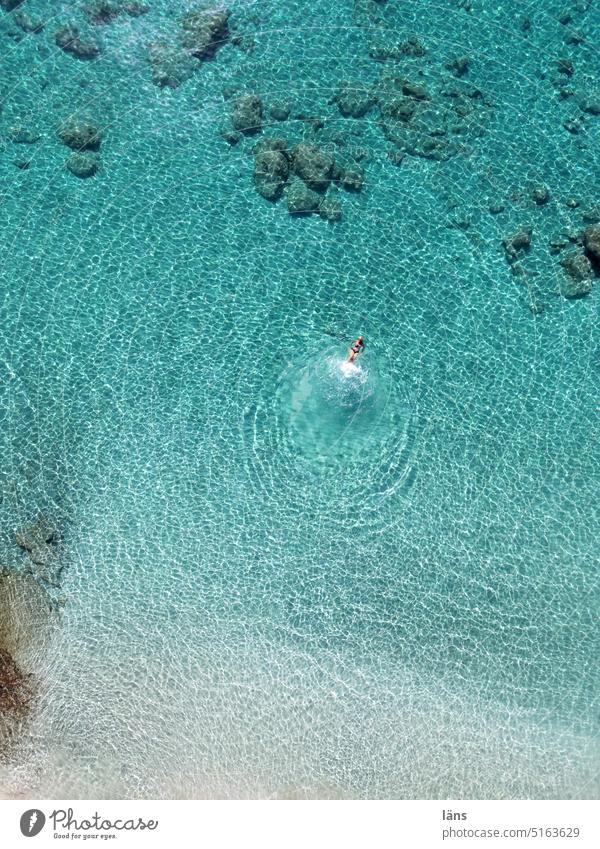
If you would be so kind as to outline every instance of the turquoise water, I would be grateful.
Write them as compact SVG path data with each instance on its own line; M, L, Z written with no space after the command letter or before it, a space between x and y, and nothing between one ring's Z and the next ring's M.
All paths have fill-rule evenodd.
M598 8L573 5L571 24L558 22L566 4L461 3L230 2L230 27L255 41L251 51L228 42L175 90L153 85L147 43L177 40L180 17L195 4L149 0L149 13L92 28L78 4L27 3L22 8L46 20L44 32L26 35L3 15L1 190L3 239L0 306L2 560L18 570L26 567L13 533L41 512L61 526L60 630L32 660L42 693L16 759L0 768L2 792L43 798L280 797L435 798L596 798L600 790L598 581L599 394L598 279L583 298L567 299L559 292L564 273L548 242L564 234L567 254L599 204L599 117L579 105L599 92ZM445 161L408 153L396 167L376 107L363 118L345 118L330 98L344 78L374 86L382 75L404 75L429 89L439 116L448 116L447 87L468 87L472 123L456 135L463 147ZM365 148L363 191L341 193L342 221L288 215L285 198L270 204L252 187L253 147L262 134L315 143L344 161ZM219 133L230 125L230 86L292 103L292 116L230 146ZM89 115L103 130L98 174L80 180L63 167L68 154L55 129L73 113ZM55 47L53 30L70 20L104 46L98 60L82 62ZM501 241L526 223L533 227L532 248L519 259L525 274L512 274ZM405 42L415 34L426 54L376 61L373 44ZM347 346L361 332L367 343L354 371L343 368ZM23 125L41 135L31 144L15 142L9 128ZM469 72L458 78L444 64L468 53ZM543 182L550 201L536 205L531 188ZM574 74L560 74L554 59L571 57ZM323 117L316 131L299 114ZM581 31L583 42L564 44L570 31Z

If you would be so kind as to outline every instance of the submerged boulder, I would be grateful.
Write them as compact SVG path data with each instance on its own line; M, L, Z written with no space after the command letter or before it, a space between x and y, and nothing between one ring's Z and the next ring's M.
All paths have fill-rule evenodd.
M342 205L340 199L335 195L328 193L320 202L318 211L320 216L325 220L332 223L341 220L342 216Z
M341 172L340 183L345 190L357 192L363 188L365 174L363 168L358 165L353 165L346 168Z
M287 191L287 197L288 213L303 215L319 212L322 196L310 188L299 180L296 180L292 182Z
M148 44L148 60L151 66L153 83L162 88L170 88L174 89L190 78L199 65L199 60L191 56L183 49L177 45L172 45L161 41Z
M270 201L276 201L281 195L289 173L289 166L287 158L282 151L275 149L267 149L259 152L256 157L253 177L256 189L263 197Z
M581 252L577 252L568 255L561 260L561 265L567 273L567 276L563 282L561 289L563 295L568 298L580 298L592 291L593 270L591 263L587 256Z
M306 184L311 190L324 192L330 184L334 170L334 160L332 156L312 144L300 143L294 147L291 153L292 157L292 167L294 171Z
M359 82L343 81L339 87L333 98L333 102L337 103L339 110L344 117L350 117L359 118L364 116L372 109L376 102L373 92L363 84Z
M0 7L5 11L9 12L16 8L24 2L24 0L0 0Z
M89 60L97 57L101 52L98 44L90 39L86 40L80 37L78 28L72 25L67 25L59 28L55 33L55 43L64 51L82 60Z
M182 46L193 56L199 59L204 60L214 56L219 47L225 43L229 36L228 21L231 13L226 9L200 8L189 12L182 20Z
M592 258L595 263L600 263L600 223L586 228L583 234L583 240L586 251Z
M58 135L62 143L74 150L99 150L102 137L101 131L97 125L88 119L73 116L64 124L59 128Z
M516 260L520 253L529 249L532 238L532 226L522 226L519 230L503 239L503 244L508 261L512 262Z
M86 152L75 152L66 160L66 167L73 175L81 179L89 178L95 175L99 169L100 163L98 156L94 153Z
M260 131L262 126L262 112L263 110L261 98L255 94L247 94L238 98L234 101L231 118L234 129L245 134L252 134Z
M14 22L22 31L29 33L38 33L42 31L44 27L44 21L40 18L32 16L24 11L19 10L14 16Z
M107 24L119 16L122 10L120 6L111 0L90 0L84 7L84 11L88 19L92 24L97 25Z

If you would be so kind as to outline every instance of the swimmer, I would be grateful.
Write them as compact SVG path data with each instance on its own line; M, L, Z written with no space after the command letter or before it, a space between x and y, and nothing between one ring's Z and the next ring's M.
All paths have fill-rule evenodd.
M348 354L347 362L353 363L356 358L364 349L364 344L363 337L359 336L352 344L349 349Z

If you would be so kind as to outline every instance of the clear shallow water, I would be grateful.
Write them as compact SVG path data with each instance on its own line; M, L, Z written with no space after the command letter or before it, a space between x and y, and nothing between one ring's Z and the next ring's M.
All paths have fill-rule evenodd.
M554 233L583 227L582 211L597 202L598 118L588 117L584 134L570 135L560 123L578 108L556 96L549 68L555 52L574 55L576 90L598 87L597 55L589 45L565 48L557 7L535 8L529 37L518 28L510 5L468 13L454 6L389 3L383 13L402 38L415 31L429 49L421 70L432 87L447 56L468 51L474 58L468 78L496 103L483 137L470 140L471 153L441 163L411 156L394 168L374 112L363 121L344 120L326 100L344 76L374 81L382 68L368 56L369 33L353 25L352 3L319 6L298 4L231 4L232 14L257 40L252 54L228 46L175 92L153 87L143 45L173 32L183 5L102 28L103 58L87 65L57 52L48 34L10 44L2 127L26 119L43 133L26 171L12 165L25 148L7 140L1 162L6 250L2 265L2 558L20 566L13 531L41 510L56 517L65 533L61 628L33 660L43 691L17 761L0 772L5 792L58 797L139 796L586 797L598 794L598 387L598 292L571 303L555 293L559 261L546 247ZM326 129L370 150L363 192L343 195L344 219L331 228L319 218L296 219L257 196L252 186L251 140L230 149L217 133L230 110L220 91L231 82L258 89L266 100L287 94L299 110L327 115ZM55 123L80 107L106 123L101 173L80 182L62 169L66 153L55 137ZM525 286L509 272L500 240L528 220L535 227ZM360 332L368 342L355 373L342 371L346 344ZM529 200L529 185L541 179L551 190L551 202L539 208ZM577 20L591 43L599 23L592 8ZM305 126L293 120L276 130L297 142ZM501 216L490 215L487 202L500 198L507 204ZM446 226L459 213L469 216L469 228ZM528 310L533 295L547 306L540 316Z

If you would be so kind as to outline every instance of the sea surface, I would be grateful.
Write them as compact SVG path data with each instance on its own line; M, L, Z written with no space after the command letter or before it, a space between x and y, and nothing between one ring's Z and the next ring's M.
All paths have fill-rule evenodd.
M27 0L13 12L0 10L0 245L0 562L17 572L36 571L14 534L43 515L56 526L61 573L48 585L58 624L21 659L39 690L16 749L0 765L0 795L47 798L597 798L600 791L600 366L598 266L587 295L564 297L570 279L560 260L584 250L581 232L600 222L600 10L596 2L293 0L229 0L229 37L174 86L153 83L148 44L178 45L184 16L201 3L149 0L145 14L122 12L105 24L90 23L85 3ZM318 146L342 167L364 169L362 190L328 189L343 204L341 221L288 213L286 192L274 203L259 195L253 181L256 143L271 137ZM380 93L396 85L398 99L429 110L408 149L395 141L380 98L361 118L341 114L337 95L343 83ZM98 173L81 179L64 166L71 153L57 133L74 116L101 129ZM263 100L261 129L232 137L231 108L247 93ZM102 48L88 61L60 49L53 34L67 22ZM348 344L360 333L367 344L354 369L344 367ZM502 242L528 226L532 237L512 255ZM45 22L40 32L25 32L14 18L20 11ZM287 100L290 117L276 121L269 110ZM426 89L407 96L403 80Z

